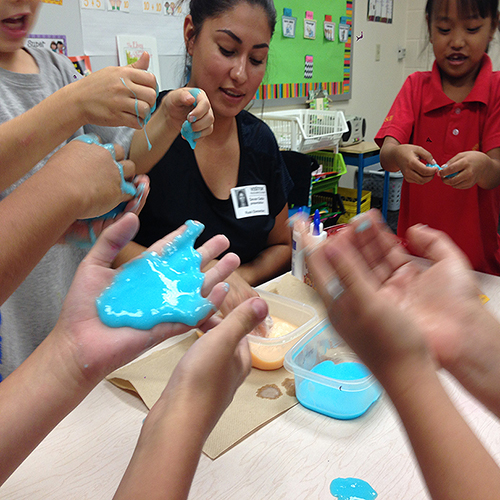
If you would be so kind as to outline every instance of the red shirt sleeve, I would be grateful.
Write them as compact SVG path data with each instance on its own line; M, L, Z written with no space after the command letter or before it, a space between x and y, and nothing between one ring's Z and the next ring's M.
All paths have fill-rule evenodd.
M407 144L411 142L412 134L416 116L414 110L415 92L414 75L410 75L406 80L398 94L380 129L375 137L375 141L379 147L382 147L385 137L389 136L393 137L402 144Z
M486 118L483 128L483 134L481 148L482 151L487 152L492 149L500 147L500 72L494 72L493 75L491 88L493 96L489 100L488 112Z

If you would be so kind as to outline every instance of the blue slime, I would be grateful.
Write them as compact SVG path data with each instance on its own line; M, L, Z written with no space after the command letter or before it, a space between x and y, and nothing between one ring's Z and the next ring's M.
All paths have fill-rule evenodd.
M380 397L381 391L380 387L375 381L371 382L369 378L371 374L365 366L356 362L349 362L335 363L330 360L326 360L313 367L311 372L324 377L324 381L309 380L305 379L297 386L297 397L303 406L331 417L342 419L354 419L364 414L371 405Z
M366 482L362 480L354 478L337 478L330 483L330 491L333 496L337 497L338 500L352 500L356 499L363 500L375 499L378 495L374 489Z
M196 145L196 140L201 136L201 132L193 132L192 125L187 119L183 124L181 129L181 133L183 137L187 140L193 150L195 149ZM196 99L199 93L200 93L200 89L196 88L189 89L189 91L194 98ZM195 99L194 108L197 104L197 101Z
M443 166L439 166L437 163L431 164L432 163L427 163L426 166L429 167L433 168L436 167L439 169L437 170L441 170L447 166L448 165ZM448 179L449 178L456 177L454 176L458 175L458 172L455 172L444 177Z
M139 126L143 128L147 142L148 146L148 150L149 152L152 148L145 126L149 121L153 113L156 109L156 101L142 122L141 121L138 108L138 99L136 93L131 89L127 85L124 79L120 77L120 79L125 87L130 90L130 92L134 95L135 101L135 110L137 119ZM159 88L157 83L156 92L156 96L158 99L159 92Z
M111 327L132 327L138 329L147 330L162 322L180 322L193 327L214 310L213 303L200 295L205 275L200 271L201 256L194 248L194 242L204 229L204 225L188 220L186 231L165 247L162 256L152 252L145 252L141 257L126 264L116 276L113 282L96 300L97 311L102 322Z
M98 137L94 134L86 134L75 137L75 139L88 144L93 144L98 145L109 151L120 173L121 179L121 187L122 193L134 196L136 195L136 189L133 183L126 182L124 177L123 168L121 164L116 161L114 146L111 144L103 144L99 141Z

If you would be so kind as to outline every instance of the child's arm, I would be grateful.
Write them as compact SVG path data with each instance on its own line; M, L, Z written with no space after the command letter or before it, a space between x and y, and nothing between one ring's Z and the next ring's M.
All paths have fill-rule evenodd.
M310 264L333 325L380 381L393 401L405 427L433 499L497 498L500 485L500 470L453 405L436 375L435 352L452 352L457 345L453 334L464 323L469 326L485 314L478 298L472 274L463 255L446 236L423 226L414 227L408 235L411 247L416 254L435 261L429 270L423 270L407 261L400 246L394 246L381 230L381 220L370 214L358 218L348 230L329 240L310 257ZM478 357L475 364L486 372L491 365L491 359ZM496 322L496 335L500 335L500 325ZM339 279L337 286L331 286L337 275ZM483 327L480 320L475 326ZM498 400L498 377L496 391Z
M385 170L392 172L401 171L406 181L419 184L424 184L431 181L437 171L437 167L433 168L427 167L426 165L434 162L431 154L422 147L410 144L402 144L393 137L387 136L384 140L380 153L380 163Z
M138 228L138 220L135 215L127 214L106 230L80 266L64 303L60 317L54 329L29 358L0 384L0 485L4 482L41 441L68 413L72 411L101 380L115 369L132 360L146 349L169 337L188 331L191 327L176 323L161 324L149 331L135 330L131 328L108 328L97 317L95 299L112 280L116 272L109 268L111 262L119 249L133 237ZM217 309L227 293L224 284L220 283L240 262L234 254L228 254L220 260L217 268L206 274L202 291ZM219 380L219 388L227 395L213 408L203 406L206 411L205 425L211 425L210 415L216 419L244 374L246 365L241 368L241 376L238 380L238 363L233 360L235 380ZM228 241L223 237L215 237L200 248L203 261L211 260L228 247ZM251 330L257 315L247 309L239 316ZM195 375L185 377L190 382L204 380L206 374L203 370L201 378L196 376L198 367L195 361L195 366L184 370ZM150 248L158 251L180 231L176 231ZM237 335L230 330L224 330L227 335L221 334L225 340ZM205 387L217 393L212 385L217 381L212 379ZM227 359L231 357L227 352L228 347L222 343L221 347ZM210 319L204 319L208 329L213 324ZM216 368L220 371L225 370L222 364ZM244 333L242 328L237 330L242 337ZM185 422L189 421L189 414L184 416ZM188 435L186 445L192 439Z
M500 148L496 148L484 153L477 151L469 151L460 153L451 159L442 169L439 174L445 184L447 184L457 189L468 189L476 184L483 189L492 189L500 185Z
M200 89L195 99L191 93L189 88L181 88L169 92L161 101L159 106L143 130L135 132L131 143L129 157L136 163L138 173L147 173L157 163L161 160L181 131L183 123L187 120L191 122L193 132L200 133L200 138L212 133L213 129L214 118L210 103L204 91Z
M59 239L76 219L99 216L106 213L123 201L129 200L131 196L121 193L121 177L110 153L100 146L85 144L79 141L72 141L52 156L45 166L0 202L0 209L2 224L0 224L0 239L3 243L0 255L0 305L6 300L31 271L45 254ZM125 178L134 177L136 167L129 161L122 162Z
M142 498L179 500L187 497L205 440L232 399L235 392L250 371L251 361L248 345L244 336L266 318L267 307L264 301L255 297L243 303L223 320L220 325L211 330L193 345L177 366L165 390L146 418L135 452L114 498L118 500Z
M136 113L136 100L133 91L137 97L137 109L141 118L145 117L156 101L156 79L153 75L143 70L148 68L149 57L144 54L138 62L126 67L108 67L65 86L29 110L13 119L0 125L0 152L2 159L0 166L0 191L6 189L26 174L41 160L83 126L89 124L114 127L119 126L126 126L137 129L141 128Z

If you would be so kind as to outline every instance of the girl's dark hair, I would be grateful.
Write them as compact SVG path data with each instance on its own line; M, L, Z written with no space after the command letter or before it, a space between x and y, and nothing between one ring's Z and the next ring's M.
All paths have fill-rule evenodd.
M497 17L499 4L499 0L456 0L458 9L459 15L464 17L468 15L479 15L482 19L489 17L494 21ZM428 21L430 29L431 20L433 13L440 9L442 5L448 6L450 0L427 0L425 11Z
M240 3L248 3L248 4L262 7L267 15L271 36L273 35L276 23L277 17L276 11L273 0L190 0L190 13L192 17L195 30L193 37L197 35L201 29L204 22L207 19L216 17L234 8Z

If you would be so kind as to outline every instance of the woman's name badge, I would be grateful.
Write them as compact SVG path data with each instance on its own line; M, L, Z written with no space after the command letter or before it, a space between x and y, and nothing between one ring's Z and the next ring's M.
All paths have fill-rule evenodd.
M248 186L236 187L231 189L231 196L236 218L239 219L257 216L265 216L269 215L269 210L266 185L250 185Z

